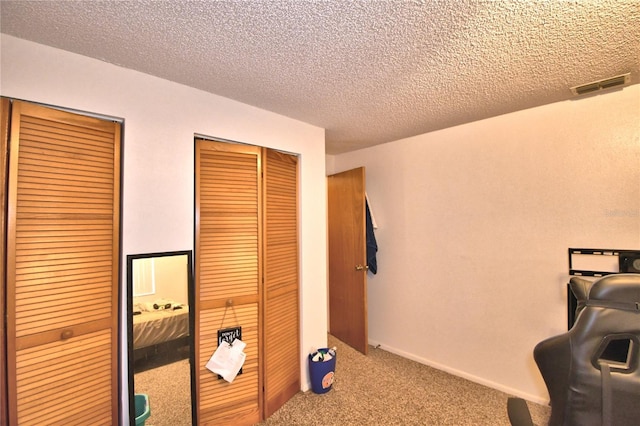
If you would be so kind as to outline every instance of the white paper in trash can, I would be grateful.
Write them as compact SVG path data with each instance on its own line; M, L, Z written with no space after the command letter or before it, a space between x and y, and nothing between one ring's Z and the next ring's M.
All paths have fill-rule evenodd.
M235 339L231 345L227 341L222 341L206 365L206 368L215 373L220 375L225 381L232 383L245 361L246 355L243 351L247 344L241 340Z

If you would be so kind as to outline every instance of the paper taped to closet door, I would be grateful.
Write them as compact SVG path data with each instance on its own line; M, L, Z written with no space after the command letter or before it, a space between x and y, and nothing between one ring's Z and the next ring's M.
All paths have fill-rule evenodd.
M225 380L231 384L244 364L246 358L246 354L243 351L247 344L241 340L235 339L231 345L226 341L222 341L206 365L206 368L219 375Z

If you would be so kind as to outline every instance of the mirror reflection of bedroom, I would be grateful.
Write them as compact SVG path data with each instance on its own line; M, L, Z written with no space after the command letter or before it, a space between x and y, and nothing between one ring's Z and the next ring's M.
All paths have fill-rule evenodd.
M192 425L191 373L191 356L190 309L192 274L192 258L191 251L158 253L127 256L129 295L129 361L131 397L132 417L141 420L146 416L146 422L155 426L170 425ZM150 408L148 414L142 407L146 399Z

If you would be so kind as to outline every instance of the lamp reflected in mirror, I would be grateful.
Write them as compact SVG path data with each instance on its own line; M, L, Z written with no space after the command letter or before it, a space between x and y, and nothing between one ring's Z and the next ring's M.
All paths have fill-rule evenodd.
M129 396L131 425L146 422L155 426L169 425L174 426L196 424L192 396L194 368L192 349L193 323L192 315L193 293L192 251L171 252L127 255L128 305Z

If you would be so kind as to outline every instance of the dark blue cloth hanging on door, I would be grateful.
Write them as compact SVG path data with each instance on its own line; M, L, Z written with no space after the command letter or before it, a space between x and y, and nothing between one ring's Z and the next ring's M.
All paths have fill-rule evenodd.
M365 200L366 208L366 252L368 269L371 273L376 274L377 272L377 262L376 255L378 248L374 233L374 231L370 212L368 202L369 201Z

